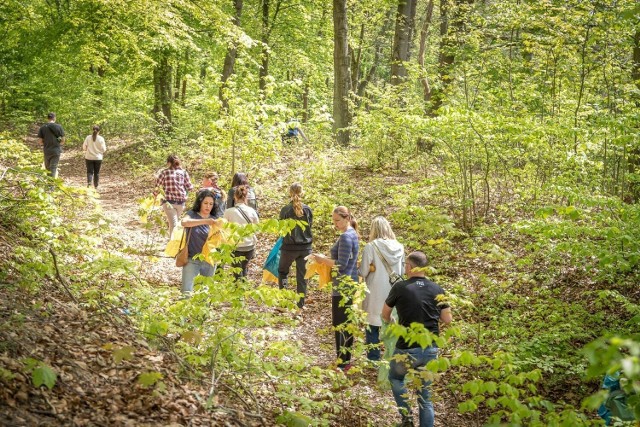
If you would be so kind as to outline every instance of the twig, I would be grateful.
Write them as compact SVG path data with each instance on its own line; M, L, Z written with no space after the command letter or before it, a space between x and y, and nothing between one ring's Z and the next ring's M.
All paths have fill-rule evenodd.
M52 248L49 248L49 252L52 256L56 273L56 276L59 282L67 292L72 299L73 299L76 304L80 304L76 297L72 294L61 275L58 267L57 258L55 253Z

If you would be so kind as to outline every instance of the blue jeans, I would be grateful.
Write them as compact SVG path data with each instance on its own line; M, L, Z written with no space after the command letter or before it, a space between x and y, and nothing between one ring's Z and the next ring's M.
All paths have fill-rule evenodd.
M378 345L378 347L380 343L379 334L380 330L380 326L368 325L365 330L366 345ZM379 347L377 348L369 348L367 352L367 356L368 360L375 361L379 361L381 358L381 352Z
M181 289L182 293L190 293L193 291L194 279L199 274L203 276L210 277L214 275L216 270L217 265L212 265L207 262L190 258L187 264L182 269L182 284Z
M409 368L414 369L418 369L425 366L429 361L437 359L438 350L437 346L433 345L424 349L420 348L404 349L396 349L393 355L406 354L410 357L406 362L397 362L392 359L390 363L389 378L391 385L394 398L401 414L411 414L406 399L407 390L405 386L405 377ZM430 381L422 380L422 385L418 392L419 418L419 427L433 427L435 415L433 405L430 399Z

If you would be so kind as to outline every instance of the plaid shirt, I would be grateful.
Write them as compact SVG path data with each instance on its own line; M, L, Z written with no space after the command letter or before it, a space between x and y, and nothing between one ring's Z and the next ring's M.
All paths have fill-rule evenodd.
M184 203L187 198L187 192L193 190L193 186L191 182L188 174L185 170L178 168L177 169L167 168L162 171L158 176L156 180L156 186L162 186L164 190L166 200L179 203Z

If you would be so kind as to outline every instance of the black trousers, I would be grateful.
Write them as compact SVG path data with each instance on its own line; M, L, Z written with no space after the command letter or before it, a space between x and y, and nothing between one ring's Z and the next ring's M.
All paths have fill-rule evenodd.
M239 267L242 271L239 273L234 273L234 277L237 279L241 277L247 277L247 267L250 260L254 258L255 254L255 248L250 249L252 250L246 251L237 250L233 252L234 258L244 257L244 260L234 262L232 266L235 267Z
M296 262L296 292L299 294L303 294L303 296L298 302L298 307L303 308L307 292L307 280L305 279L306 269L306 262L305 257L311 254L311 249L293 250L289 250L281 249L278 271L279 275L279 288L282 289L287 287L288 283L287 277L289 273L292 263Z
M85 159L87 171L87 185L91 185L92 181L95 188L97 188L99 183L99 174L101 166L102 160L91 160Z
M343 361L339 364L343 366L350 362L351 358L351 349L353 345L353 335L345 331L335 331L335 340L337 357ZM346 311L347 307L351 305L351 301L347 301L341 308L340 303L343 297L334 295L332 297L332 325L335 327L347 323L347 315Z

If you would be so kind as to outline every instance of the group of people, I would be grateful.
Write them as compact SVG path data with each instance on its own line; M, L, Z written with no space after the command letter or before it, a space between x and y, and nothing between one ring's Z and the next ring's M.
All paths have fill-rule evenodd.
M332 223L340 233L328 256L313 252L313 213L311 208L302 202L304 194L302 184L294 183L289 188L289 201L280 211L279 218L303 221L306 225L297 225L283 238L278 269L278 285L281 290L289 286L289 274L292 263L296 263L296 290L300 296L298 307L303 309L307 294L306 259L337 269L337 274L333 279L332 312L338 368L346 373L351 367L351 352L353 337L344 326L348 321L348 310L351 305L349 287L362 276L369 290L362 307L367 314L366 342L368 360L380 361L380 330L383 322L392 322L392 309L396 309L399 324L407 327L417 321L433 334L439 334L439 323L449 324L452 319L450 306L439 301L446 292L424 275L428 261L426 255L420 251L413 252L405 258L403 245L398 242L389 222L382 215L372 219L368 242L364 247L359 265L359 242L358 224L354 216L346 206L337 206L332 213ZM204 177L193 206L182 219L181 225L186 229L189 259L182 272L182 293L192 292L194 279L197 275L212 276L217 267L194 257L202 251L211 227L222 217L228 221L244 225L258 222L257 201L244 173L235 173L227 197L217 184L217 174L209 173ZM413 426L405 381L409 369L423 369L429 361L437 358L438 349L435 343L425 348L414 342L408 342L399 337L394 354L409 356L391 359L389 373L393 395L402 417L401 426ZM178 156L172 155L167 158L167 167L158 174L155 185L164 189L163 207L172 231L182 213L188 192L194 188L186 171L181 168ZM239 242L234 253L236 278L246 277L247 265L255 255L256 235L249 235ZM423 379L418 391L419 423L421 427L434 426L434 411L430 396L429 381ZM407 280L398 279L403 272Z
M47 114L48 122L39 128L38 135L39 142L43 149L44 159L44 166L50 176L57 177L58 173L58 167L62 151L62 147L66 139L64 130L62 126L56 122L56 115L53 111ZM104 153L106 152L106 144L104 138L100 134L100 127L97 125L92 125L92 134L87 136L83 143L83 150L87 172L87 188L92 186L97 190L99 183L99 175Z

